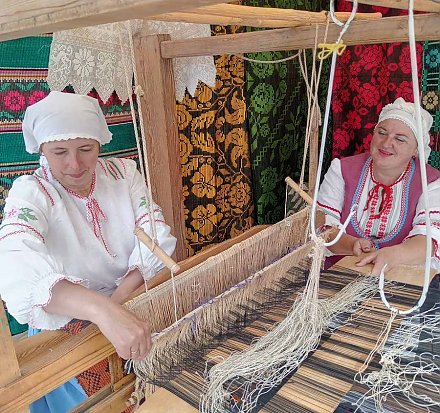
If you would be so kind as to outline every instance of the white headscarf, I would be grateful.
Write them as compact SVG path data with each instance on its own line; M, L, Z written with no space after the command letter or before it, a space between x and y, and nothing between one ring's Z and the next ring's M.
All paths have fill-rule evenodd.
M399 120L408 126L417 138L417 132L415 108L414 103L406 102L403 98L399 97L392 103L384 106L379 116L378 124L379 123L387 119L394 119ZM433 119L430 113L421 107L422 127L422 136L423 148L418 148L419 151L424 150L425 160L427 163L431 150L429 146L430 138L429 131L433 123Z
M22 125L26 151L30 153L38 153L42 143L54 141L66 140L78 138L87 138L97 140L102 146L112 140L112 134L109 130L104 116L97 99L88 96L52 91L48 96L27 108Z

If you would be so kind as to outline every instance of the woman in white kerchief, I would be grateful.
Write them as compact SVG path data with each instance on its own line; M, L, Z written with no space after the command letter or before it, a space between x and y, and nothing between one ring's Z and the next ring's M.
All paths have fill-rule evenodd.
M41 154L41 167L32 175L22 176L15 181L9 193L4 210L4 219L0 228L0 293L10 313L21 323L27 323L34 328L50 330L62 328L73 319L87 320L96 324L113 345L121 358L142 359L151 347L150 327L120 305L130 293L164 266L143 244L139 247L133 234L134 225L142 226L147 233L150 229L150 217L145 184L133 161L119 158L102 159L98 158L101 145L108 143L112 137L96 99L86 96L51 91L47 97L27 109L23 123L23 133L27 151ZM160 208L153 206L158 243L168 254L172 254L176 241L164 221Z
M355 212L345 233L335 245L329 248L329 264L334 263L342 255L359 255L363 253L369 254L359 261L358 265L374 264L372 273L377 275L386 264L387 271L400 264L421 264L425 263L426 245L426 236L425 208L423 200L420 173L419 151L423 151L427 162L430 153L429 140L429 130L433 122L432 116L422 108L423 147L419 147L416 138L417 131L414 105L399 97L394 103L386 105L382 110L371 141L370 152L341 159L334 159L325 177L318 194L318 206L326 213L326 225L337 228L345 221L352 207L356 205ZM429 194L432 244L433 244L431 265L440 271L440 172L426 164Z

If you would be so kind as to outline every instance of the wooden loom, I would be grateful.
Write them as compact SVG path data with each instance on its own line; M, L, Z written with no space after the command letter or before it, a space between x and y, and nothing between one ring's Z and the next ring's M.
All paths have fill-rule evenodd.
M157 18L163 20L221 24L237 24L261 27L281 28L269 31L238 34L202 39L171 41L168 36L139 36L136 40L137 56L143 56L137 60L140 83L145 91L142 115L148 124L147 139L151 141L154 135L156 145L149 145L154 151L148 156L155 160L152 175L154 198L165 207L164 214L178 238L177 256L180 261L184 257L183 248L181 197L174 196L182 190L175 186L180 181L178 163L174 161L178 155L178 138L174 111L170 110L175 104L170 59L175 57L309 48L314 46L315 27L310 25L319 22L318 38L323 38L325 17L319 13L297 14L296 19L292 11L249 8L224 4L214 0L103 0L98 3L85 0L29 0L25 1L3 0L0 15L0 41L48 32L135 18ZM92 325L77 336L69 337L59 332L45 332L31 338L15 341L10 336L5 318L0 314L1 345L0 350L0 412L25 412L29 403L108 356L112 372L112 384L74 411L121 412L133 386L133 376L123 376L121 363L108 341ZM406 17L381 18L375 14L374 32L369 21L354 21L344 38L346 45L406 41ZM440 40L440 27L438 14L417 15L415 19L417 40ZM438 12L440 6L430 1L415 1L415 9ZM336 25L330 23L327 42L335 41L340 30ZM200 256L190 260L188 265L204 258ZM307 23L307 27L299 27L298 21ZM213 247L212 254L225 247ZM401 0L392 3L402 6ZM155 96L153 104L148 96ZM173 187L173 197L168 191ZM159 276L153 283L161 281Z
M354 377L375 345L377 339L389 317L389 312L382 306L381 299L377 296L364 302L350 319L333 333L327 332L323 334L318 349L306 359L284 384L270 393L269 397L262 397L263 401L258 409L259 413L303 412L314 413L330 413L336 410L346 395L354 389L362 395L367 389L354 383ZM210 366L216 363L213 356L227 358L231 353L244 351L252 340L258 339L284 318L304 283L304 272L294 269L291 275L291 284L285 284L282 301L269 302L259 316L244 326L238 327L231 333L222 336L204 351L199 351L196 357L186 364L182 371L162 379L161 386L138 411L142 413L195 413L199 402L200 390L203 386L202 376L206 363ZM338 265L321 274L320 289L320 299L332 297L358 276L347 267ZM402 308L408 308L418 299L421 289L421 283L415 282L419 285L410 285L393 290L393 303ZM415 413L426 411L412 406L402 398L401 403ZM407 277L407 272L398 270L391 277L398 280ZM380 368L378 356L370 364L369 371ZM387 407L398 413L400 406L392 402ZM393 324L392 333L400 323L396 320ZM419 271L419 276L423 276L423 271ZM351 265L350 261L344 264Z

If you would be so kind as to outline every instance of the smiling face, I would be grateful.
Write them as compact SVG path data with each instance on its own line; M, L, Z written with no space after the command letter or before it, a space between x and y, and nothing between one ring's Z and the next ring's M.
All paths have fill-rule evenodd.
M62 141L56 141L43 143L41 147L42 154L46 157L53 176L65 187L82 196L88 196L89 194L100 148L99 143L93 139L78 138Z
M371 143L370 150L373 160L373 165L375 173L392 178L397 179L405 169L411 158L417 154L417 142L414 134L410 128L404 123L396 119L385 119L376 126Z

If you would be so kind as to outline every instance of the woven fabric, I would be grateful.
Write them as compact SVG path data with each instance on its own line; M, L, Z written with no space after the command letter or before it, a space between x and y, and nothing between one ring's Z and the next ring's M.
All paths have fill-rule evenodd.
M307 116L306 86L302 78L298 61L297 59L275 64L263 64L246 62L246 99L248 107L248 119L251 151L254 203L257 208L257 224L273 224L284 217L285 191L284 177L289 176L298 182L301 173ZM327 8L327 2L316 0L307 1L291 0L246 0L245 5L299 9L313 11L321 10ZM293 54L295 52L263 52L246 55L257 60L278 60ZM320 85L320 106L322 113L325 107L323 98L327 90L328 62L324 63ZM308 66L310 74L311 58ZM306 179L308 170L306 167Z
M77 376L77 380L87 395L90 396L98 391L111 382L111 377L109 367L108 359L104 359L93 366L89 369ZM68 334L73 335L80 333L84 328L90 324L90 322L81 320L73 320L63 327L60 330Z
M423 43L423 64L421 89L422 97L422 107L429 111L434 118L434 122L430 132L431 132L431 146L432 150L429 162L432 166L440 170L440 84L440 41L427 42L429 41Z
M216 87L212 88L200 82L193 98L187 93L182 101L178 103L177 109L184 196L184 207L186 226L186 243L189 257L211 245L233 237L250 228L254 223L254 211L252 197L250 159L248 137L246 130L246 103L244 97L244 62L236 56L223 55L215 58L217 72ZM212 26L212 35L219 35L227 33L236 33L244 29L233 27Z

